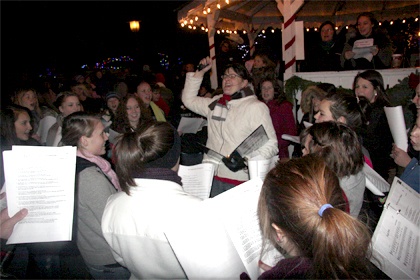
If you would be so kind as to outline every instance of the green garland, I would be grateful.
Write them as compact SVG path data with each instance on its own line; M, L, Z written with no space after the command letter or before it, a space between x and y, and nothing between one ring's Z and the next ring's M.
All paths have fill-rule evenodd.
M401 105L403 109L404 116L407 128L410 128L414 123L414 113L409 108L414 92L414 90L409 87L408 82L409 78L407 77L402 80L399 80L399 83L393 86L392 88L386 89L386 94L390 100L391 106L397 106ZM321 84L321 82L316 82L308 80L303 79L297 76L293 76L287 80L284 88L287 100L294 104L295 97L298 91L303 91L309 86ZM342 88L341 86L337 88L337 91L342 92L347 92L351 93L354 91L352 89Z

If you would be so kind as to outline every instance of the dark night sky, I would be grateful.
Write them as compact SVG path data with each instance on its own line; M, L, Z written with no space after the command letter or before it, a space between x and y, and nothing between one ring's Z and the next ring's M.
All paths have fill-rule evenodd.
M123 55L135 56L136 41L140 63L155 63L158 52L168 54L172 60L181 57L185 60L196 60L208 54L207 35L194 35L178 26L176 9L190 1L1 1L1 69L3 84L9 77L18 75L23 70L38 72L48 67L56 66L58 70L67 71L72 71L84 64L91 64L108 57L115 57ZM141 28L139 33L131 33L128 22L131 18L141 20Z

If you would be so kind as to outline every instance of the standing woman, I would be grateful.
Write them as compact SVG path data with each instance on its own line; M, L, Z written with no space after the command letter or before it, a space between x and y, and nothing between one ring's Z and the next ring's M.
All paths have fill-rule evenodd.
M372 70L366 70L366 71L359 73L355 78L353 86L355 93L358 98L363 97L369 102L369 109L365 113L367 124L366 133L362 134L363 146L368 150L375 171L379 173L385 180L388 180L389 174L388 175L389 169L394 166L393 160L390 156L392 149L393 140L392 136L384 109L385 106L390 106L390 103L386 95L382 76L378 71Z
M201 97L197 95L198 91L203 79L204 74L211 69L212 59L208 57L201 60L199 64L206 65L202 70L186 74L185 86L182 95L182 100L185 106L192 111L207 118L208 124L208 136L206 146L224 156L223 161L218 162L215 171L215 175L210 196L213 197L248 180L249 176L245 169L246 166L244 158L234 156L230 156L241 143L254 131L262 124L268 136L268 141L261 147L251 155L241 155L242 157L259 155L266 159L270 159L278 153L278 143L268 107L263 103L258 100L253 91L250 84L252 80L247 69L241 64L228 64L222 76L223 80L222 86L223 94L217 95L212 98ZM209 160L209 156L205 155L204 161Z
M261 84L261 92L263 101L266 103L270 111L270 114L276 134L278 142L279 154L279 159L285 158L289 158L289 154L288 147L290 142L281 138L282 134L297 135L297 128L294 117L293 112L293 106L290 102L286 100L286 96L275 79L264 79Z
M345 43L341 57L341 65L345 70L362 69L381 69L390 68L391 64L393 49L392 41L390 39L386 31L379 28L378 23L373 14L369 12L363 12L357 18L357 35L351 38ZM353 51L354 42L361 39L373 39L373 45L371 48L371 53L373 57L370 61L363 57L355 59L355 54Z
M46 142L46 146L58 146L60 142L61 138L62 124L64 118L69 115L75 112L81 111L82 107L78 97L76 93L66 91L59 94L54 104L60 112L56 119L56 123L52 125L48 131Z
M100 117L82 112L77 112L68 116L64 119L62 132L62 145L77 146L76 173L76 201L75 218L77 234L77 246L91 275L96 279L128 279L130 275L129 271L124 267L120 266L113 257L109 246L103 236L101 228L101 220L108 197L120 190L118 179L109 162L101 157L105 152L105 145L108 137L104 130L104 126L101 121Z
M258 215L263 235L266 239L273 244L288 257L279 261L273 268L266 266L264 270L270 269L262 274L258 279L374 279L369 266L371 234L364 224L345 212L345 205L337 177L328 167L322 159L313 155L300 158L292 159L285 163L280 163L267 174L261 192L258 205Z

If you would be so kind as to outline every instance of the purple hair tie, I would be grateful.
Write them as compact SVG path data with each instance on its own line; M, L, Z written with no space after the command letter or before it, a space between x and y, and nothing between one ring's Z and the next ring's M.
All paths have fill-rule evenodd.
M328 208L335 208L330 204L326 204L322 205L318 212L319 216L321 217L323 216L323 212Z

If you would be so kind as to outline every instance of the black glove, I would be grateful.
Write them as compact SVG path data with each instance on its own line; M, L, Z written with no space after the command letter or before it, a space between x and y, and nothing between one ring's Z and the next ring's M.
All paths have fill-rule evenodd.
M247 166L245 163L245 159L241 157L239 153L236 151L234 151L229 157L229 158L224 157L222 160L223 162L231 171L236 172L240 170L245 168Z

